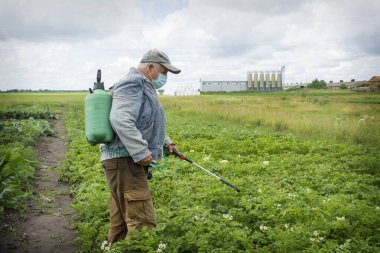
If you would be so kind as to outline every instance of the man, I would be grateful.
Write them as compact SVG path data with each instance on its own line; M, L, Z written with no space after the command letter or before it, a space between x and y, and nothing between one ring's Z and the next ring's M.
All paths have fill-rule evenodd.
M158 100L156 90L160 88L166 83L168 71L177 75L181 70L172 65L167 55L161 51L154 49L144 54L137 68L131 68L127 76L113 86L113 98L110 116L110 122L116 134L115 140L110 145L101 145L101 159L111 194L110 201L110 226L107 239L102 247L123 239L135 229L141 229L146 226L149 230L156 226L156 217L144 167L149 166L152 161L161 159L164 146L168 153L178 152L177 146L165 135L165 127L166 121L164 112Z

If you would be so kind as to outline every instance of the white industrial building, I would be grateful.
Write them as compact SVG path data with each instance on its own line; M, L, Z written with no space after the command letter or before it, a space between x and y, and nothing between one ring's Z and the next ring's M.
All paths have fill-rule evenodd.
M200 80L200 90L203 92L227 92L250 91L256 92L277 91L283 91L283 83L284 67L282 67L280 71L247 71L247 81L204 81Z
M247 81L201 81L201 91L206 92L225 92L242 91L246 91L248 90L248 86Z

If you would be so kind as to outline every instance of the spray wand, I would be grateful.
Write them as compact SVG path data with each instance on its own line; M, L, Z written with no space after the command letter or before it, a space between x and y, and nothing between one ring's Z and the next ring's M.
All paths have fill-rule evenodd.
M239 189L235 186L224 179L220 177L206 169L194 162L190 159L186 157L178 152L174 151L175 156L179 157L181 159L179 160L184 160L192 164L206 172L212 176L218 179L225 184L234 189L238 192L240 192L240 189Z

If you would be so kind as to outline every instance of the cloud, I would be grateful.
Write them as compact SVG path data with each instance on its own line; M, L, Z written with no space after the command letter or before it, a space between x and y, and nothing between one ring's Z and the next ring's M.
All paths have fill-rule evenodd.
M117 33L125 26L136 21L138 22L142 20L144 15L139 3L139 1L117 1L113 0L107 1L100 1L84 0L80 1L70 0L65 1L47 0L36 0L32 1L24 0L19 1L7 0L2 0L0 4L0 19L1 27L0 38L11 39L13 38L30 41L88 40L100 38L109 34Z
M286 66L286 82L305 82L316 78L330 80L368 79L380 69L380 20L375 18L380 10L380 1L366 0L361 2L338 0L279 1L239 0L198 0L124 1L120 0L100 1L92 0L76 1L72 0L64 1L20 1L2 0L0 6L0 73L4 81L0 88L45 88L86 89L93 85L98 67L103 70L103 76L106 86L110 86L128 72L129 67L137 64L143 53L152 48L157 48L166 52L174 64L182 69L181 75L170 75L165 89L172 90L187 86L199 87L199 79L218 80L245 80L247 70L258 70L279 69L282 65Z

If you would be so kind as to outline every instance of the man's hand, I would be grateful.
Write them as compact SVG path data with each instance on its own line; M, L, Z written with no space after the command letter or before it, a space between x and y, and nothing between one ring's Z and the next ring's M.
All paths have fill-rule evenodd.
M150 165L150 164L153 160L152 156L150 155L141 160L136 163L143 166L147 166Z
M168 146L164 148L165 154L168 156L173 154L173 152L175 152L179 153L179 151L176 145L176 144L173 143Z

